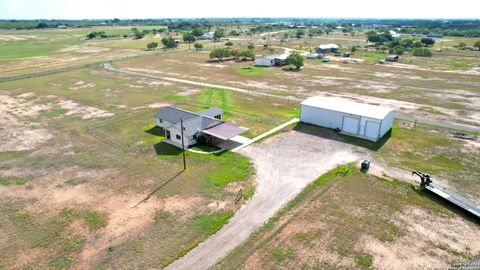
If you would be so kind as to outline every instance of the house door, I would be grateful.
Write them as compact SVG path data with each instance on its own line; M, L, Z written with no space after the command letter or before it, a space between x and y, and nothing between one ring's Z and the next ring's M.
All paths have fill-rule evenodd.
M170 140L171 136L170 131L168 130L166 130L166 136L167 140Z

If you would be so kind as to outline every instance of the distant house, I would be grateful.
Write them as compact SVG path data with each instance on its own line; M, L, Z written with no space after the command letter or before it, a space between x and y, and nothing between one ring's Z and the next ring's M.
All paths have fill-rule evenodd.
M393 37L391 38L400 38L401 35L398 33L392 30L389 30L389 34Z
M248 130L249 129L228 123L222 120L222 116L223 112L220 108L214 107L201 111L197 113L171 107L165 107L154 115L156 125L165 131L165 142L178 147L182 148L182 138L181 123L183 119L183 139L185 147L188 147L196 144L199 137L204 136L214 143L216 138L222 141L226 141Z
M430 32L427 36L427 37L434 38L442 38L443 36L442 34L438 34Z
M58 24L57 29L66 29L69 28L65 25L59 25Z
M335 44L325 44L317 47L316 51L317 53L321 53L323 54L331 52L335 53L336 52L339 50L339 45Z
M256 66L262 66L266 67L273 66L281 66L285 64L285 61L289 55L290 54L276 54L278 55L273 55L263 56L256 58L255 62L256 64Z
M213 40L214 38L214 32L207 32L200 36L200 39L205 40Z
M389 62L398 62L399 58L399 56L397 55L388 55L385 60Z

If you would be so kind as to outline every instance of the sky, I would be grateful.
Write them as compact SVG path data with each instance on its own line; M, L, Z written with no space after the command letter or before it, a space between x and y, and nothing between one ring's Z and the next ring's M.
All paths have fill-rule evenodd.
M279 0L240 0L236 1L222 0L118 0L0 0L0 19L105 19L118 18L122 19L135 18L168 18L259 17L303 17L326 18L464 18L480 18L480 0L462 0L450 1L428 0L401 0L397 1L375 0L345 0L341 1L309 0L297 0L293 1Z

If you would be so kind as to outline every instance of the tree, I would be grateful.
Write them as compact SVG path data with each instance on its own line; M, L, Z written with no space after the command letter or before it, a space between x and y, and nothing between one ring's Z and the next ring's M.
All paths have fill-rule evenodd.
M210 59L217 59L221 62L223 59L224 58L231 56L231 52L229 49L223 48L216 48L210 52Z
M431 46L435 44L435 40L431 38L422 38L421 41L424 45L425 43L425 46Z
M161 40L161 41L164 46L164 48L176 48L178 45L176 41L171 37L166 38L166 37Z
M238 32L239 31L233 30L228 34L231 36L238 36L241 34Z
M147 44L147 49L149 50L153 50L158 47L158 43L154 42L151 42Z
M192 42L195 42L197 38L191 33L185 33L183 36L183 41L188 43L189 47L189 51L190 50L190 46Z
M353 47L352 45L351 52L353 53L357 51L358 47L354 45Z
M249 50L244 50L239 53L239 57L243 57L243 59L250 58L252 61L255 60L255 53L253 51Z
M233 42L229 41L225 43L225 46L230 47L234 45Z
M90 33L88 34L87 34L86 38L89 39L91 39L96 38L97 34L97 32L95 31Z
M202 50L203 49L203 45L200 43L195 43L194 46L194 48L198 51Z
M214 33L214 40L218 41L219 40L223 37L225 36L224 30L222 29L217 29Z
M295 32L297 33L295 34L297 38L300 38L305 35L305 31L303 29L299 29Z
M475 42L473 46L476 48L478 49L476 50L480 50L480 40L479 40L475 41Z
M465 49L466 45L467 46L466 42L459 42L458 46L460 50L461 48L461 50Z
M145 35L145 33L141 32L135 32L134 35L134 39L142 39Z
M432 55L432 53L430 49L424 48L416 48L413 50L413 54L414 56L425 57L431 57Z
M197 28L193 29L192 33L197 39L203 35L204 33L203 29L201 28Z
M50 26L48 24L44 22L40 22L36 27L37 28L43 28L41 29L45 28L47 28Z
M400 55L402 55L404 53L405 49L404 47L399 45L400 46L396 46L392 48L391 48L389 52L393 54Z
M373 33L368 35L367 36L367 41L369 42L376 43L374 44L380 43L382 42L382 38L379 34L375 33Z
M299 54L295 52L286 57L285 64L290 65L291 65L295 66L298 71L304 64L303 61L303 57Z

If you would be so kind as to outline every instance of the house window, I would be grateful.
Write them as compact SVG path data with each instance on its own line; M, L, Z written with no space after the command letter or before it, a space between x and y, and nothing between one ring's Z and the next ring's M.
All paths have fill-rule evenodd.
M159 123L163 123L163 120L162 119L158 119L159 121Z
M181 136L178 134L176 134L176 138L177 140L181 140Z
M221 119L221 115L217 115L213 118L220 119Z
M193 140L196 140L197 136L197 134L194 134L192 137Z

